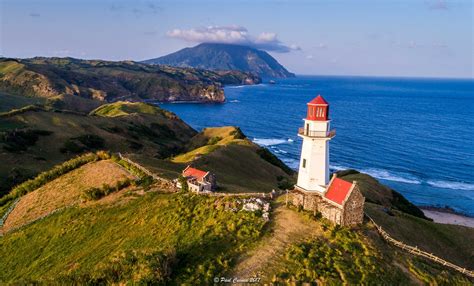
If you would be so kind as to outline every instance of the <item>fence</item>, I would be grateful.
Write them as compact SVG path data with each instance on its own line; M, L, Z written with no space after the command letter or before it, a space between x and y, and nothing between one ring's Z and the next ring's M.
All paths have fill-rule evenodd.
M9 215L13 210L20 199L21 198L17 198L8 209L4 214L0 220L0 228L2 228L5 222Z
M402 249L407 251L412 254L427 258L428 259L435 262L453 269L462 273L474 279L474 271L468 270L459 266L449 262L430 253L421 250L416 247L411 246L404 243L393 238L385 231L365 212L365 215L375 226L380 235L388 242Z
M133 161L128 158L124 157L121 153L118 153L119 158L125 161L139 169L149 176L150 176L154 179L160 182L173 187L174 189L174 183L170 180L163 178L150 171L146 168L139 164Z

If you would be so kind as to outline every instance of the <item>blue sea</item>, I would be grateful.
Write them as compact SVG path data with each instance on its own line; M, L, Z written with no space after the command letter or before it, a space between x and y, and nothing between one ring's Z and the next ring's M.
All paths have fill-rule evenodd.
M161 104L163 108L173 111L197 130L210 126L220 126L233 125L241 127L244 133L256 143L268 148L289 166L297 170L302 141L297 135L297 128L303 126L302 118L306 116L306 103L320 93L329 103L332 128L336 129L336 136L330 143L330 162L332 170L355 169L373 176L404 195L411 201L420 206L448 206L467 215L474 216L474 80L355 77L299 76L291 79L278 80L277 84L263 84L251 86L229 86L224 89L228 101L223 104Z

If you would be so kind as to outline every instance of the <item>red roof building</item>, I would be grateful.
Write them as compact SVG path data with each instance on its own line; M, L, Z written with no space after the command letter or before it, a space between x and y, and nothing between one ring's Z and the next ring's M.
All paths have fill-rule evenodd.
M182 174L184 178L185 177L192 177L198 180L199 181L203 181L205 176L209 173L189 166L188 167L184 169Z
M329 200L339 205L343 205L343 204L345 200L349 195L353 187L353 183L350 183L344 180L335 177L330 183L324 196Z

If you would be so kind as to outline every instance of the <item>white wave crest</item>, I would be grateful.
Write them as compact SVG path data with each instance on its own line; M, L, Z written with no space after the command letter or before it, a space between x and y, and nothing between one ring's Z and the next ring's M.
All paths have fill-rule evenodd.
M267 147L268 146L272 146L277 145L284 144L288 142L289 141L281 139L263 138L255 138L254 137L253 142L259 145Z
M390 172L386 170L383 170L370 168L368 169L361 170L362 173L366 173L376 178L384 180L399 182L411 184L422 184L421 180L414 178L414 177L407 174L401 175L403 174L395 174Z
M237 100L231 100L228 102L233 103L238 103L241 101Z
M463 190L474 191L474 184L467 183L461 182L446 181L438 180L429 180L425 183L434 187L442 188L446 189Z
M289 137L287 141L290 142L294 142L294 140L290 138Z
M299 161L294 159L288 158L282 158L281 160L289 167L294 170L297 170L299 166Z

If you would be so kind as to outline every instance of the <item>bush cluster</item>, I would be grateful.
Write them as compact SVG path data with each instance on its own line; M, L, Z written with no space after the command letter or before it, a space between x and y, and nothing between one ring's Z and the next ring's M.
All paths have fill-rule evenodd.
M87 189L82 193L81 198L86 201L95 200L101 199L102 197L106 196L111 193L119 191L131 185L133 181L132 180L127 178L127 179L117 181L115 185L111 186L107 184L103 184L101 188L94 187Z
M27 129L19 130L12 130L5 132L0 132L0 142L5 144L3 147L4 150L11 152L18 152L27 150L28 147L35 145L40 136L47 136L53 133L53 132L45 130Z
M91 151L92 150L97 150L105 147L105 140L99 136L92 134L86 134L80 136L68 139L60 149L61 153L71 153L75 154L80 153L87 150Z

